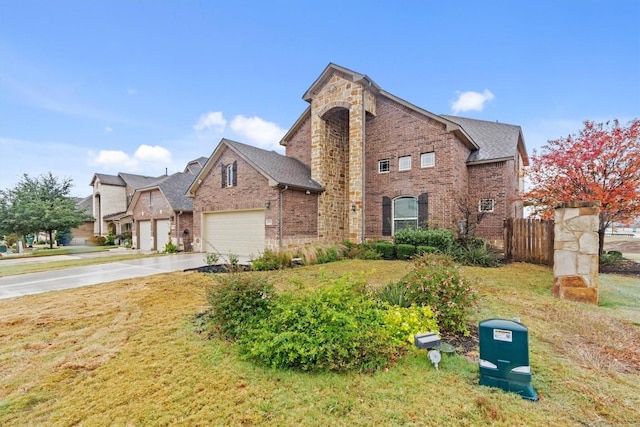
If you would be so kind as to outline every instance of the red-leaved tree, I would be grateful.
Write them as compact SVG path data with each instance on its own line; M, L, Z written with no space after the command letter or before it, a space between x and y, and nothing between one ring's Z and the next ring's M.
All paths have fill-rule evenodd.
M621 126L617 120L604 123L584 122L584 127L579 134L548 141L539 155L534 151L529 171L530 189L522 195L526 204L532 207L534 216L545 218L552 218L554 205L559 202L572 201L600 201L601 205L599 220L600 253L602 253L605 229L614 222L622 222L640 215L640 120L634 119L625 126Z

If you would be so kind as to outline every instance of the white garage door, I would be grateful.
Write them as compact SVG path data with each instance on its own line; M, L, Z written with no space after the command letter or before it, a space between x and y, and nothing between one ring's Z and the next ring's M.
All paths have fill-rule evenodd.
M264 210L254 210L252 211L236 211L205 214L203 220L204 225L203 236L203 251L208 252L216 252L225 257L232 253L244 258L255 256L264 251L265 241L265 219Z
M156 220L156 251L164 251L166 245L169 241L169 237L168 234L170 230L170 220Z
M152 250L151 233L151 221L138 221L137 225L138 227L138 248L142 250Z

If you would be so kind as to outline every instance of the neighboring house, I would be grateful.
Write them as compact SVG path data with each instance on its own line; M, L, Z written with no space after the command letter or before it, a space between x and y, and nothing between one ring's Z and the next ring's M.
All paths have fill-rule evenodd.
M137 189L150 187L159 182L168 179L167 175L154 177L125 173L114 175L95 173L90 184L93 188L93 206L92 211L95 222L93 232L95 236L105 236L110 232L116 235L127 233L133 234L134 216L129 210L132 200ZM206 161L207 157L201 157L188 163L183 173L193 177L199 172Z
M94 235L94 227L95 219L92 218L85 221L79 226L70 230L72 236L71 245L85 245ZM80 199L76 199L76 206L90 217L93 213L93 196L89 196Z
M179 250L191 250L191 233L193 221L193 207L192 200L184 195L195 178L195 173L199 172L201 168L192 166L187 168L185 173L180 172L157 180L152 185L137 189L134 194L127 213L132 219L134 223L132 241L133 247L144 250L163 251L168 243L172 242Z
M433 114L383 90L369 77L330 63L302 97L310 104L280 142L286 149L286 156L225 139L221 141L188 190L189 197L193 198L193 227L194 249L206 252L232 253L244 256L256 255L264 249L318 242L335 243L343 241L359 242L389 237L402 228L426 225L453 228L459 227L462 218L460 202L470 203L473 211L486 214L475 234L493 240L501 240L503 221L506 217L522 217L522 205L516 199L517 191L523 189L523 171L529 160L520 126Z

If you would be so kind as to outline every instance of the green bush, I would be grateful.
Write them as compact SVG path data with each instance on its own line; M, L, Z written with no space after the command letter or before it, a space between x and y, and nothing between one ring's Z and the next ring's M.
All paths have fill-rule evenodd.
M395 259L395 247L393 243L385 241L378 241L373 244L373 248L385 259Z
M411 289L404 282L391 282L378 289L373 292L373 297L382 303L394 306L405 307L411 307L415 302L415 297Z
M416 251L416 255L421 255L427 253L441 253L441 252L438 248L431 246L426 246L420 245L422 246L417 246Z
M266 249L258 258L251 259L251 266L254 271L267 271L287 268L292 266L293 257L290 251L274 251L270 249Z
M402 278L398 287L405 286L407 290L405 295L407 300L416 305L429 305L435 313L441 331L468 335L467 320L477 300L477 293L467 279L463 278L458 265L448 256L425 254L415 260L413 270Z
M308 294L285 295L280 297L273 306L270 315L251 328L245 336L239 341L242 354L247 358L269 367L278 368L296 369L304 371L372 371L385 366L396 353L396 348L385 331L383 314L374 301L366 298L361 291L362 284L343 277L335 281L327 287Z
M115 238L116 238L115 234L110 231L109 232L105 239L105 244L108 245L115 245Z
M437 322L429 306L416 306L404 307L385 305L385 309L383 313L384 324L388 334L391 338L394 345L401 347L406 347L414 344L414 335L426 332L439 332Z
M409 259L414 256L416 252L416 248L414 245L408 244L397 244L395 249L396 253L397 259L401 260L405 260Z
M268 316L274 296L273 286L265 280L250 274L237 274L233 275L222 275L216 277L218 283L210 288L208 292L208 299L211 309L211 319L227 338L236 339L243 335L247 330L253 328L262 319Z
M600 265L615 266L620 264L623 260L623 256L621 252L614 250L609 251L605 251L601 254L600 259Z
M452 231L444 229L432 229L410 228L405 228L395 233L394 239L394 243L399 244L409 244L415 246L429 246L437 248L442 252L447 253L454 243L454 236Z
M170 239L165 245L164 252L167 253L176 253L178 252L178 248Z
M94 236L89 239L88 240L89 244L96 246L105 246L106 244L106 238L103 236Z
M220 258L219 254L215 252L209 252L211 253L206 253L205 257L205 261L207 265L211 266L217 264Z
M339 261L339 260L343 259L343 253L342 248L334 246L327 247L317 247L317 258L316 263L321 264Z
M342 243L346 249L344 255L346 258L351 259L376 260L381 258L382 256L379 252L374 249L372 245L368 243L356 244L346 241Z
M467 246L465 245L455 245L450 252L454 259L458 262L464 265L486 267L497 267L499 264L498 256L494 251L493 252L483 239L475 239L472 243Z
M71 231L67 229L68 230L64 230L56 231L55 236L55 240L57 244L61 246L65 246L70 244L72 240L72 235Z

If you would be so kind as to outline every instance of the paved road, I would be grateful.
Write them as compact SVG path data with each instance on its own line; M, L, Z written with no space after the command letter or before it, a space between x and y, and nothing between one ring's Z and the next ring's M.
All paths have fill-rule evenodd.
M119 280L177 271L206 265L202 253L193 253L191 254L178 254L129 260L89 266L71 268L46 272L24 274L0 278L0 299L9 298L57 290L74 288Z

